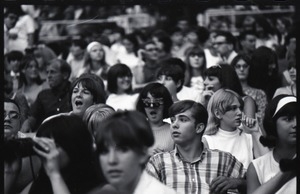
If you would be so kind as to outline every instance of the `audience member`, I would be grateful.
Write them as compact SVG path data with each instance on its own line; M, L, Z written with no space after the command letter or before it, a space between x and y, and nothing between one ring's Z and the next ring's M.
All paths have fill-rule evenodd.
M172 57L171 53L172 41L168 33L163 30L159 29L158 29L154 31L151 36L153 41L154 41L159 51L159 60L161 61Z
M18 89L22 86L21 73L22 68L21 67L21 63L23 59L24 55L19 51L12 51L8 53L7 53L5 57L6 59L5 70L9 75L12 79L13 83L13 92L17 92Z
M268 102L273 96L275 91L279 86L280 88L281 81L280 77L278 74L278 65L276 53L271 49L267 47L263 46L260 47L256 49L255 49L252 55L251 62L252 63L251 67L252 67L249 71L248 83L253 87L260 89L261 89L266 93Z
M254 31L242 31L239 36L239 43L241 47L239 52L237 53L242 54L249 56L250 57L251 57L254 50L255 50L256 46L256 35Z
M242 164L233 156L230 153L217 150L211 150L203 146L201 141L207 122L208 114L206 109L199 103L189 100L185 100L174 103L170 108L169 113L171 120L171 134L175 144L175 149L171 151L159 153L151 157L147 164L146 170L151 175L166 185L174 189L179 193L185 194L196 193L223 193L233 189L238 189L241 191L246 189L246 181L244 177L245 172Z
M68 64L70 64L72 72L69 79L71 82L75 80L78 76L79 78L79 71L82 67L83 68L85 56L86 54L86 47L87 45L84 40L80 39L75 39L71 41L70 52L66 60Z
M208 124L205 132L203 138L203 142L211 149L216 149L228 152L235 156L239 161L243 163L244 168L247 169L249 164L253 159L258 157L262 155L267 152L259 142L259 138L261 135L258 123L251 127L247 127L245 116L242 113L244 103L242 99L238 94L231 90L227 89L220 89L215 92L209 101L207 109L208 111ZM247 130L240 129L245 126Z
M71 111L70 97L69 96L70 82L68 81L71 71L70 65L63 60L59 59L52 59L47 67L48 83L50 87L49 89L42 90L38 95L36 100L33 104L31 108L31 114L27 120L23 124L21 130L23 132L34 132L39 126L42 121L48 117L60 113L67 112Z
M124 112L117 112L103 122L101 126L97 129L96 142L101 166L105 177L109 183L110 188L118 193L149 194L158 193L173 194L177 193L174 190L164 185L146 173L144 169L148 159L148 148L154 144L154 137L152 131L148 122L142 113L135 111L126 111ZM104 187L96 192L94 193L110 193Z
M132 87L132 73L130 69L127 65L123 64L114 64L109 70L107 76L107 90L109 94L107 100L106 99L106 104L111 106L112 107L116 110L135 110L136 108L136 104L138 96L138 93L134 93Z
M42 90L50 88L47 82L41 79L38 69L39 67L38 61L36 59L33 55L29 55L24 57L21 63L21 65L22 73L21 71L22 86L23 87L19 88L18 92L23 94L26 98L29 107L33 106L32 105L35 101L38 95Z
M166 151L171 151L174 147L174 143L171 137L170 132L170 124L163 119L169 119L168 111L169 107L173 104L172 98L168 90L162 84L158 83L150 83L145 86L141 91L137 103L136 110L144 114L147 118L153 132L155 141L153 146L151 146L150 154L153 155L156 153Z
M105 52L102 45L98 42L94 41L94 42L89 43L86 49L87 51L87 53L85 61L83 66L84 67L79 70L78 75L80 75L84 73L90 73L95 74L101 78L102 80L103 78L104 83L106 83L107 77L107 73L110 66L106 63L105 58Z
M246 95L252 97L255 102L256 106L256 115L258 119L260 125L262 128L262 120L264 116L265 106L266 108L267 102L267 97L264 91L260 89L252 87L249 84L248 78L249 76L249 72L252 67L251 60L248 56L243 54L238 54L234 59L230 65L234 67L239 79L242 86L243 92Z
M100 170L98 163L97 157L94 151L92 138L84 122L78 117L74 115L59 115L46 120L45 120L38 129L37 136L34 141L46 151L34 147L35 151L40 157L44 167L40 169L38 177L34 181L30 189L29 194L40 193L52 193L58 194L65 190L70 190L66 193L86 193L97 185L105 183L104 177L101 177ZM64 182L66 183L63 187L59 186Z
M266 109L263 124L267 134L260 139L262 144L271 148L271 151L264 155L254 160L250 165L247 172L247 193L296 193L296 188L297 182L296 178L297 166L290 166L288 170L284 172L279 168L282 161L286 159L295 159L296 155L296 131L297 126L296 115L298 115L297 108L298 107L296 97L288 95L279 95L271 100Z
M206 61L205 54L203 49L199 47L192 47L186 50L186 65L187 67L185 77L184 85L193 88L201 93L204 89L204 72L206 69Z
M217 31L213 42L213 45L217 51L217 52L221 58L224 63L229 64L231 63L233 59L237 54L235 50L235 46L236 42L235 38L230 32L226 31Z

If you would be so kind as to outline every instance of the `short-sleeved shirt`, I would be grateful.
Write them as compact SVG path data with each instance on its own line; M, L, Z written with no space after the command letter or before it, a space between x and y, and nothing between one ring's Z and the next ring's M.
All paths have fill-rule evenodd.
M218 150L214 150L208 149L204 147L203 151L198 159L193 162L188 162L184 160L184 159L178 151L177 148L169 152L164 152L156 154L150 158L147 164L146 169L148 173L156 178L163 183L170 187L174 189L179 193L184 194L194 194L199 193L203 194L210 193L210 184L213 179L220 176L223 176L235 178L243 178L245 174L245 171L242 163L237 160L234 156L227 152L223 152ZM232 192L239 193L236 190Z

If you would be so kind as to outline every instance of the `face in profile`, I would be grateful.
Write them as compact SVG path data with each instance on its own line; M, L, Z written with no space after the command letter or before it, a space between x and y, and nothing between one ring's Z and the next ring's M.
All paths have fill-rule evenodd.
M173 79L172 77L165 75L160 75L159 77L158 75L157 82L163 85L167 88L171 95L174 94L178 93L177 92L177 85Z
M220 123L220 127L224 130L230 131L234 130L241 124L242 114L241 105L237 98L235 97L232 103L226 108L224 113L219 112L218 116L219 116Z
M139 154L133 150L128 147L124 146L112 145L107 145L104 150L100 151L100 156L99 156L101 167L103 171L104 175L108 182L116 188L121 190L123 188L128 188L136 185L139 179L139 176L142 171L142 164L146 162L146 158L144 154Z
M144 106L147 117L148 118L150 123L158 123L163 120L163 111L164 109L163 98L157 98L153 97L149 92L147 95L147 98L142 99L143 101Z
M51 88L55 88L60 86L64 81L65 79L65 75L61 72L60 68L60 64L59 66L58 62L54 62L47 66L47 76L49 85Z
M94 104L93 97L92 93L86 88L82 86L82 85L79 81L73 89L71 97L71 101L73 113L80 115L82 115L88 107L89 107Z
M297 138L296 130L297 122L296 117L294 114L293 116L289 115L285 115L280 117L276 120L276 125L278 137L280 140L281 141L285 141L285 143L291 145L295 145L296 143L296 136Z
M4 138L8 140L9 139L11 139L17 137L17 134L20 129L21 125L20 117L20 113L18 107L13 103L9 102L5 102L4 105Z
M204 81L205 90L212 90L214 92L221 88L221 84L219 78L216 76L206 76L205 80Z

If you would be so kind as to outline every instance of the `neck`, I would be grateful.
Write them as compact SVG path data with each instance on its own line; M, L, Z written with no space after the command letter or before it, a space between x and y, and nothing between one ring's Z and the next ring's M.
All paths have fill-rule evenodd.
M198 77L196 76L201 76L201 69L199 68L192 68L192 76Z
M164 124L163 120L160 120L154 123L153 122L149 122L152 129L155 128L153 129L158 128L159 128L163 126L165 123Z
M102 65L101 62L102 61L98 61L92 60L91 63L91 68L92 70L96 70L100 69Z
M240 82L242 86L242 88L244 88L249 87L246 80L240 80Z
M294 145L284 145L280 144L274 148L274 154L273 152L275 160L278 162L282 159L291 159L295 156L296 152L296 146Z
M234 128L227 125L221 122L220 124L220 128L225 131L231 132L237 130L236 126L235 128Z
M203 150L203 145L200 137L198 137L193 140L195 141L189 142L183 145L179 145L177 144L176 146L182 156L186 161L191 162L192 162L198 159L200 156Z
M122 194L130 194L134 193L134 191L141 177L143 171L141 170L135 178L130 184L126 185L118 185L118 187L116 187L118 191Z
M78 60L82 60L84 56L84 53L82 53L82 54L74 56L74 59Z
M172 98L173 102L176 102L180 100L178 98L177 95L172 95Z

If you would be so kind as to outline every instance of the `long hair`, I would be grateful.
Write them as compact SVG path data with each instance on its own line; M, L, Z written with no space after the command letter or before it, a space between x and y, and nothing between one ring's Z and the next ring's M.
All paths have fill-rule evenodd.
M21 64L21 68L19 69L23 69L25 72L31 62L35 62L34 63L37 69L39 69L39 64L34 55L27 55L22 59ZM45 81L43 80L42 80L39 74L38 74L36 78L33 80L36 84L40 85ZM25 73L21 71L21 78L24 84L26 85L28 84L27 81Z
M212 96L209 101L207 106L208 116L208 124L205 131L205 134L210 135L216 134L217 131L220 126L220 119L216 116L215 112L218 111L223 114L225 113L227 109L233 102L235 98L238 99L238 100L242 108L243 106L243 101L241 97L235 92L229 89L225 89L224 88L217 90Z
M71 193L83 193L96 186L101 182L99 173L101 172L97 158L94 151L92 137L87 128L87 127L80 117L73 115L58 115L60 116L55 116L41 124L37 132L37 137L46 137L54 139L56 145L59 145L67 154L70 160L68 164L65 168L61 170L62 174ZM40 179L47 179L47 177L42 177L41 175Z

